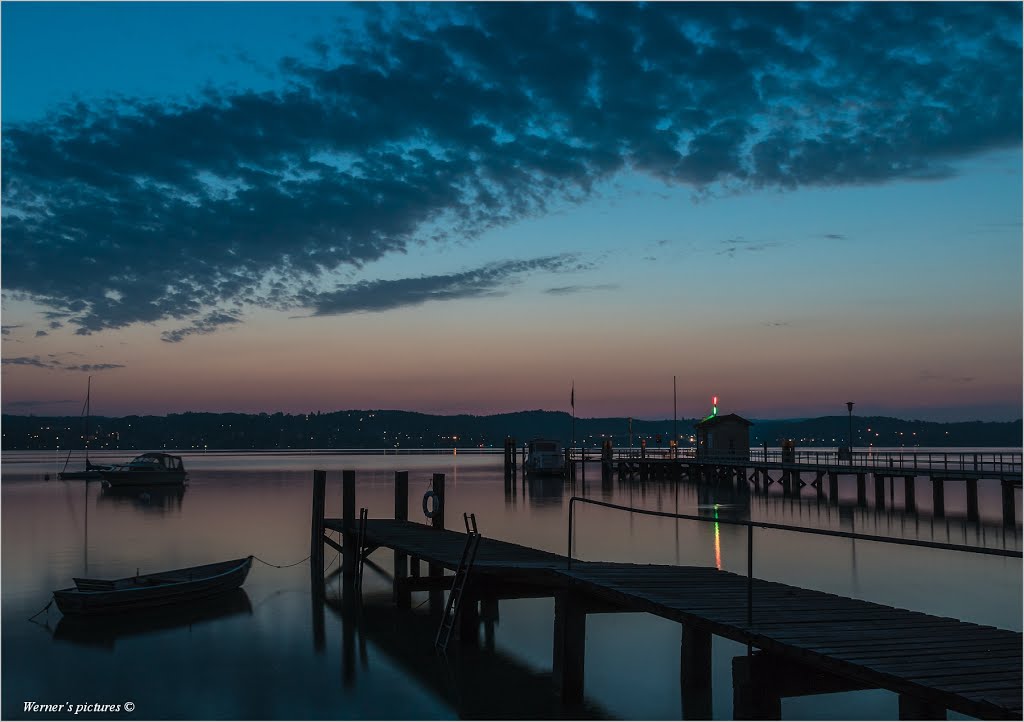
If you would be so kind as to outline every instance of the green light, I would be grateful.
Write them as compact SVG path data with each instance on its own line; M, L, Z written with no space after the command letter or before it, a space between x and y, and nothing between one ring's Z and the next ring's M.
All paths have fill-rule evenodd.
M703 421L707 421L717 416L717 396L713 396L712 411L708 416L703 419Z

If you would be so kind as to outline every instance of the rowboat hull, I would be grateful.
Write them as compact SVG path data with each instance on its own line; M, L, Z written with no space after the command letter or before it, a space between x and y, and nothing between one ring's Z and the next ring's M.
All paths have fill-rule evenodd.
M76 587L55 591L54 596L58 607L64 615L107 615L181 604L207 598L239 588L244 582L251 566L252 557L219 563L110 581L75 579Z

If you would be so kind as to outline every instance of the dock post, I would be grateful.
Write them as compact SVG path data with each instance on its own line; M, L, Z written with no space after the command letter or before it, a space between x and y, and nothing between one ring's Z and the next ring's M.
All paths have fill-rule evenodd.
M945 517L944 502L944 480L940 478L932 477L933 489L933 515L936 517Z
M438 503L437 512L431 520L432 527L435 529L445 529L445 473L434 473L432 477L432 489L438 497Z
M733 693L733 720L782 720L781 696L775 692L775 685L771 684L771 680L764 679L762 661L758 655L734 657L732 661Z
M875 497L875 509L885 509L885 476L876 472L874 475Z
M681 625L682 631L680 665L680 676L683 712L682 716L684 720L712 719L712 677L711 658L712 641L710 632L685 623Z
M898 719L903 720L946 720L946 709L940 704L932 702L927 702L904 694L900 694L898 700Z
M586 614L581 598L567 590L555 592L555 607L553 659L553 677L560 690L563 703L582 703L584 688Z
M432 489L438 496L437 512L431 520L432 528L439 530L445 530L445 473L434 473L432 477ZM428 605L431 614L444 614L444 591L438 588L429 590L428 599ZM444 568L439 565L428 564L428 574L431 578L444 576Z
M343 547L342 551L343 561L342 572L345 584L354 584L358 564L356 544L355 477L355 470L342 470L342 507Z
M310 561L311 587L315 596L324 594L324 553L323 548L325 505L326 472L322 470L313 470L313 486Z
M395 550L394 555L394 601L399 609L408 609L411 605L411 593L403 583L408 578L408 571L407 554ZM394 506L394 517L396 521L408 521L408 471L395 471Z
M966 482L967 506L967 514L968 520L975 522L979 521L978 490L978 484L977 479L968 479Z
M838 472L831 471L828 473L829 481L829 503L833 505L838 505L839 501L838 480Z
M916 501L915 494L916 488L914 476L909 475L904 477L904 506L906 510L912 512L916 511Z
M857 494L857 505L862 507L867 505L866 496L866 488L865 473L861 472L856 474Z
M1004 526L1011 528L1015 526L1015 516L1014 487L1012 483L1006 480L1001 480L1003 520Z

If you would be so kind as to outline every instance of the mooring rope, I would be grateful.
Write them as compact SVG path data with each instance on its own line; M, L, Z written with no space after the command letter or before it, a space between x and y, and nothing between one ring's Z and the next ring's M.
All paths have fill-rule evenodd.
M253 559L273 568L279 568L279 569L292 567L307 561L311 558L311 555L304 558L294 563L281 565L273 564L262 559L257 556L253 555L252 556Z

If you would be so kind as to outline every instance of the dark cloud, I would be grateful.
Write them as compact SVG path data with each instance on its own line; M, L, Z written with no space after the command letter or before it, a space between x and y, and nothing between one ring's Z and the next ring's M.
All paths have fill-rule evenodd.
M4 365L10 365L33 366L43 368L53 368L53 364L49 362L42 362L37 355L32 357L23 357L3 358L0 362Z
M784 321L771 321L765 322L762 325L769 327L788 327L791 325L790 322Z
M0 327L0 334L6 336L10 335L12 330L23 327L20 325L4 325Z
M120 368L124 368L125 364L105 363L98 364L66 365L62 367L64 370L75 371L100 371Z
M519 282L522 276L536 272L560 272L586 269L585 265L573 253L527 260L505 261L458 273L392 280L365 281L340 287L335 291L304 294L302 304L313 309L316 316L363 312L382 311L434 301L442 301L471 298L502 296L508 287Z
M47 336L50 334L47 331L43 330L38 330L35 333L35 338Z
M973 383L976 377L960 376L949 376L940 374L936 374L926 370L921 370L918 375L918 380L923 383L936 383L962 385Z
M779 246L779 243L762 241L756 242L743 240L742 238L724 240L720 242L722 248L716 252L716 255L726 255L732 258L739 252L756 252Z
M190 326L161 333L161 339L166 342L173 343L179 342L189 335L203 335L212 333L222 326L240 323L241 319L228 313L220 312L213 312L202 318L197 320Z
M823 238L830 240L846 240L846 236L842 234L833 233L823 234Z
M591 285L575 285L556 287L545 289L544 293L559 296L595 291L612 290L619 288L618 284L595 284Z
M137 322L202 318L240 303L286 308L338 270L358 268L418 242L474 238L488 230L587 197L598 182L626 169L695 189L824 186L947 176L955 160L989 149L1019 146L1021 122L1021 15L1015 3L868 4L655 3L641 4L487 3L365 6L365 33L313 39L319 61L285 58L279 65L282 90L262 93L211 88L195 99L172 102L126 98L71 103L43 121L3 125L4 287L44 304L55 322L70 321L81 334ZM192 322L180 337L215 327ZM369 297L381 282L368 282L360 293Z
M124 364L109 363L87 364L66 364L59 359L56 354L48 354L48 360L42 360L39 356L3 358L0 362L4 365L32 366L49 370L78 371L98 371L125 368ZM77 355L68 353L67 355Z

